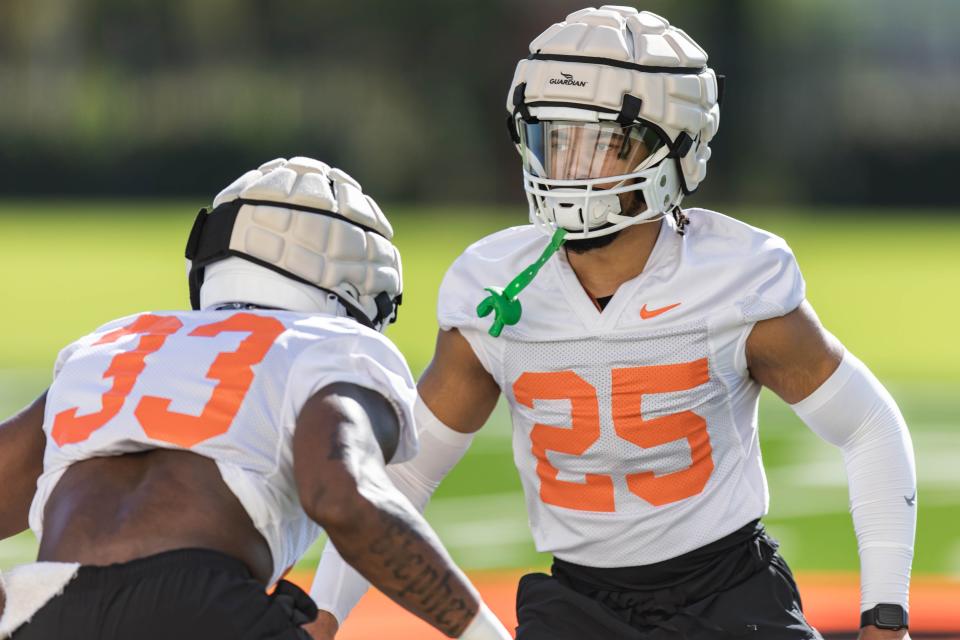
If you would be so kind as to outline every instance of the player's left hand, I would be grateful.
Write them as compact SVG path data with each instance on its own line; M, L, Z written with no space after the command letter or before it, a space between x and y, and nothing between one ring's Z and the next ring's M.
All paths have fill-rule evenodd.
M871 625L861 628L858 640L911 640L907 629L898 630L884 630Z

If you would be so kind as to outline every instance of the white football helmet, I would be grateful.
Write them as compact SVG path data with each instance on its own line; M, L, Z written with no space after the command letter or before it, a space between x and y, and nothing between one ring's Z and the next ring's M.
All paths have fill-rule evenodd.
M192 308L207 309L233 303L311 313L347 314L367 326L382 331L395 320L402 295L402 272L399 252L392 243L393 229L375 201L363 193L358 183L344 172L311 158L298 157L288 160L279 158L248 172L218 194L209 213L204 209L197 217L187 245L188 273Z
M508 97L508 125L523 161L524 187L528 197L531 221L549 233L559 228L567 229L567 240L607 235L633 224L654 220L679 206L684 196L693 192L704 178L710 154L709 143L718 130L720 93L716 73L707 66L707 54L687 34L657 15L627 7L605 5L599 9L589 8L570 14L564 22L554 24L530 44L530 56L518 63ZM621 211L621 194L633 192L643 196L635 210Z

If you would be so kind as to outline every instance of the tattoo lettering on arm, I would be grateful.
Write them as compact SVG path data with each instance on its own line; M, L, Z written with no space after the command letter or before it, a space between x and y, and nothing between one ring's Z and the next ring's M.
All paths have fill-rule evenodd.
M424 540L417 532L401 519L382 511L380 517L384 525L385 533L383 537L372 542L368 548L370 554L382 559L384 567L390 571L401 587L396 595L397 599L411 598L419 602L424 611L432 616L436 627L461 632L477 613L478 609L456 594L450 583L458 579L449 568L433 566L416 548Z
M372 391L342 384L327 387L308 400L298 416L294 439L294 471L301 503L307 514L324 528L343 559L386 595L448 636L458 637L480 610L480 597L469 581L455 565L432 530L412 505L392 483L386 473L384 460L392 456L399 429L397 414L383 397Z

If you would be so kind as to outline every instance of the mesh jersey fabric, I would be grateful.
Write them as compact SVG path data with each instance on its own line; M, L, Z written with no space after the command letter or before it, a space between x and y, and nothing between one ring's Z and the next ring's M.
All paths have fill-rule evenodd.
M214 460L226 484L241 502L272 551L274 581L299 559L321 531L301 508L293 473L292 440L297 416L309 397L324 387L341 381L368 388L384 396L397 411L402 435L392 463L408 460L418 450L412 412L417 393L408 366L396 347L382 335L347 318L276 311L177 311L140 314L113 321L66 347L58 357L46 403L44 429L47 439L43 470L30 511L30 526L38 538L42 537L44 505L65 470L75 462L94 457L125 454L158 448L185 449ZM159 399L170 399L166 409L186 425L180 433L157 431L156 422L170 431L169 420L148 421L143 408ZM65 435L62 426L72 414L78 420L107 411L109 405L116 411L86 435ZM209 407L220 414L221 433L196 434L210 425L192 417L206 415ZM217 389L240 399L231 420ZM259 331L261 354L241 358L233 353L250 353L250 340L256 340ZM131 374L131 356L139 356L144 364L138 374ZM125 397L121 389L123 370L127 370ZM118 393L123 403L116 410Z
M549 239L529 225L498 232L470 246L448 271L440 288L438 318L441 329L458 328L502 390L511 408L514 457L525 493L531 529L538 550L570 562L597 567L632 566L664 561L712 542L767 513L768 494L758 441L757 407L760 386L748 376L744 348L754 322L792 312L804 299L804 282L791 250L781 238L713 211L692 208L685 211L690 220L685 235L676 234L672 219L664 219L653 251L642 274L621 286L602 312L595 307L561 251L519 296L524 311L518 324L506 327L498 339L487 334L490 318L478 318L474 309L486 295L484 286L504 285L535 260Z

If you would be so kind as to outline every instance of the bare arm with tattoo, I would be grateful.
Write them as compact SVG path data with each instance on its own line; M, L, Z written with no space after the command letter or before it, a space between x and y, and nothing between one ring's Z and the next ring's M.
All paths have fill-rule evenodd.
M448 636L458 637L478 612L481 600L477 592L450 558L429 526L387 478L384 467L396 448L399 432L398 418L389 403L376 392L349 384L335 384L321 390L306 403L298 418L294 441L294 468L301 502L307 514L324 528L344 559L389 597Z

